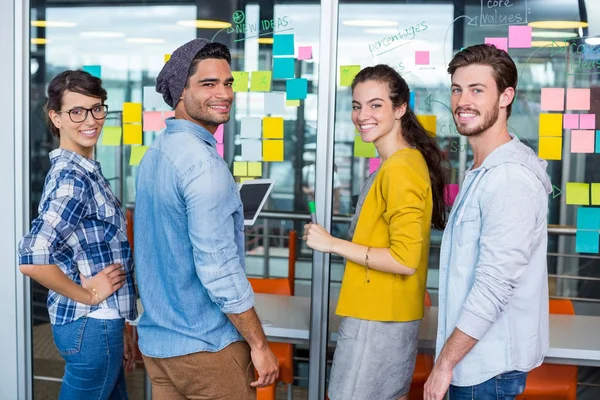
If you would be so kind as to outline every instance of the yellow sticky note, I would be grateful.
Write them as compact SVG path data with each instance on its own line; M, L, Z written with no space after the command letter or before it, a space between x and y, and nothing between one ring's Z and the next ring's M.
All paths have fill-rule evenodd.
M540 114L539 131L539 136L544 137L561 137L563 130L563 118L562 114L545 114Z
M592 183L591 186L591 204L594 205L600 205L600 183Z
M233 165L233 175L236 176L247 176L248 174L248 163L246 162L234 162Z
M164 61L165 63L169 61L171 57L171 54L165 54L164 57Z
M566 204L575 205L590 205L590 185L586 183L567 182L566 187Z
M283 139L284 131L284 122L283 118L279 117L264 117L262 126L263 132L263 138L276 139Z
M234 79L234 81L232 87L234 92L248 92L249 74L248 72L240 71L232 71L232 75Z
M284 161L284 147L283 140L263 140L263 161L275 162Z
M123 124L123 145L142 145L142 124Z
M131 149L131 153L130 158L129 165L134 166L138 166L141 161L149 146L132 146Z
M121 141L122 131L122 127L109 127L105 126L102 131L102 140L101 144L104 146L119 146Z
M142 103L125 102L123 105L123 123L127 123L142 122Z
M254 177L258 177L262 176L262 163L260 162L248 162L248 176Z
M299 107L300 105L300 100L286 100L286 106L293 107Z
M539 157L548 160L562 160L562 137L539 137L539 149L538 153Z
M351 86L355 76L360 72L362 66L358 65L352 65L348 66L340 66L340 86Z
M417 118L423 127L430 135L431 136L435 137L437 132L436 127L436 116L434 115L418 115Z
M360 135L356 135L354 142L354 157L359 157L374 158L376 155L376 149L373 143L367 143L363 141Z
M251 73L251 77L250 92L267 92L271 90L271 78L272 74L271 71L254 71Z
M252 177L241 177L240 179L240 183L242 183L246 181L253 180L255 179Z

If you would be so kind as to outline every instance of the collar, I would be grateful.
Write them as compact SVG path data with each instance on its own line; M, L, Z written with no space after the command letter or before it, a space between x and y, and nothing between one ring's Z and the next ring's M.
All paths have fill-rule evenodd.
M216 148L217 141L211 133L206 129L200 125L184 119L175 119L173 116L165 120L167 127L167 131L180 131L182 130L194 133L198 137L213 147Z
M100 164L96 161L85 157L75 152L61 148L50 151L49 156L52 163L56 162L57 160L61 158L65 159L69 162L76 164L82 167L87 171L96 173L100 171Z

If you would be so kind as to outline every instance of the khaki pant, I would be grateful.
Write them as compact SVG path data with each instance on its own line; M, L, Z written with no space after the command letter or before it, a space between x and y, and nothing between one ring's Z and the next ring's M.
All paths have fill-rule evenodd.
M187 355L168 358L156 358L143 356L147 371L152 383L152 400L184 400L188 399L201 400L256 400L256 389L251 387L250 383L254 380L254 370L250 355L249 345L245 342L234 342L219 352L200 352Z

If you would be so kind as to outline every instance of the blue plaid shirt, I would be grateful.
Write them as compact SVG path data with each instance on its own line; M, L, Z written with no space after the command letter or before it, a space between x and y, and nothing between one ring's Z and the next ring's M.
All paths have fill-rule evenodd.
M100 308L117 308L122 317L132 321L137 317L136 294L133 278L133 263L131 251L126 234L125 219L118 200L113 193L108 182L102 174L99 163L64 149L57 149L50 153L51 167L47 175L39 209L39 215L32 223L32 229L20 242L18 252L20 265L56 264L65 274L77 284L81 284L80 273L89 278L95 275L111 264L122 264L126 272L126 285L98 305L92 306L80 303L50 290L47 301L50 319L52 325L62 325L78 319Z

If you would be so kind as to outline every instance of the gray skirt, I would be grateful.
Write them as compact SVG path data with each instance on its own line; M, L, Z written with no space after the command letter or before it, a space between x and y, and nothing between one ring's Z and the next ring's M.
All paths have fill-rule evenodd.
M338 337L328 389L328 395L331 400L395 400L409 392L412 380L418 348L418 335L420 320L405 322L385 322L362 320L348 317L344 317L339 328Z

